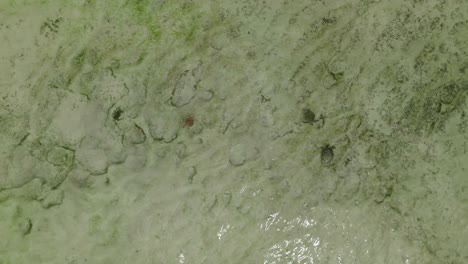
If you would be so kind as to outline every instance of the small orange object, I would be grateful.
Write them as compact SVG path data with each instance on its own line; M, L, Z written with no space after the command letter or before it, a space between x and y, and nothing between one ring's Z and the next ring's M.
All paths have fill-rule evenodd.
M185 118L184 123L185 127L192 127L194 124L194 118L192 116L188 116L190 117Z

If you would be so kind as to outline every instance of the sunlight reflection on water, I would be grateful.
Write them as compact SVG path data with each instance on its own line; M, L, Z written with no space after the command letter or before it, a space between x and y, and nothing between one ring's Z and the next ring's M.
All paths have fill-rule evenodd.
M265 231L269 230L274 226L273 230L286 233L290 232L297 233L291 238L283 240L270 247L266 255L263 264L290 263L314 263L314 258L320 254L320 249L321 241L320 237L315 236L310 233L302 232L313 227L317 224L316 220L309 218L305 218L297 217L291 220L287 220L280 216L278 212L270 215L266 222L261 224L260 228ZM298 229L303 230L300 232L294 232L294 229Z

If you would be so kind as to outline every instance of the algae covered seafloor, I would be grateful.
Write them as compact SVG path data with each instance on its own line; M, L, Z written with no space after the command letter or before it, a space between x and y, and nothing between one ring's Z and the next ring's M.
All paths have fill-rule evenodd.
M212 263L415 264L468 264L468 115L468 2L456 0L379 1L375 0L292 1L284 0L258 1L216 0L185 1L145 0L1 0L0 5L0 185L0 264L169 263Z

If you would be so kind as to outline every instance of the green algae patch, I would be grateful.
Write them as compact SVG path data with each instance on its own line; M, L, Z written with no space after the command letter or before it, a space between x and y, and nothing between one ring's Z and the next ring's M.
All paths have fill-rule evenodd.
M447 84L429 86L416 91L415 95L411 97L401 112L399 124L403 127L405 132L413 133L419 135L427 135L431 133L443 130L445 126L446 120L450 118L454 113L462 107L465 102L468 84L451 82ZM390 113L387 115L395 115L395 113Z
M201 32L203 22L208 15L202 9L202 8L191 2L171 4L165 3L159 3L155 1L147 0L138 0L136 1L129 2L125 5L130 8L130 16L139 24L146 27L149 33L149 39L152 41L159 41L165 34L165 37L174 37L189 43L193 42Z
M131 12L131 16L141 25L145 26L149 32L149 38L153 41L158 41L161 37L162 31L158 16L156 10L154 10L153 5L154 1L148 0L137 0L135 1L131 1L127 2Z

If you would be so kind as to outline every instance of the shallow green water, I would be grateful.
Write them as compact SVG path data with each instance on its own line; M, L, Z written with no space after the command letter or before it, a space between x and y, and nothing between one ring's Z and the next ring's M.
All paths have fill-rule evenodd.
M13 263L278 263L398 263L449 264L468 263L467 103L468 83L466 54L468 50L467 4L460 1L252 1L200 1L126 0L35 1L5 0L0 2L0 233L0 264Z

